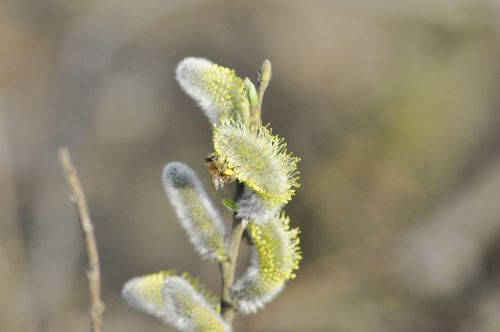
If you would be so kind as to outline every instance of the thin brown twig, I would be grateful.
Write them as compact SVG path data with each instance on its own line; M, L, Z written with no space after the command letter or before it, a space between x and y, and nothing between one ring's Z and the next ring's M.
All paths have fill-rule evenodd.
M91 319L91 332L101 332L102 321L102 317L105 307L104 303L101 299L101 290L100 271L98 251L92 222L90 216L84 192L81 186L77 171L72 162L67 148L61 148L59 151L60 162L69 186L72 192L71 200L75 205L82 233L85 241L89 264L87 274L91 300L89 311Z

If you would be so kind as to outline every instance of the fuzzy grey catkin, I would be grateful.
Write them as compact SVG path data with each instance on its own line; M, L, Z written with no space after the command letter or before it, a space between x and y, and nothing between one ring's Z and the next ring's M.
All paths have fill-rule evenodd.
M198 293L186 280L180 277L175 276L166 278L161 290L161 294L164 301L166 315L168 322L177 327L180 331L189 332L230 332L231 328L223 321L218 313L206 302L205 298Z
M180 223L188 235L191 242L198 253L205 259L209 259L221 262L227 259L227 248L224 223L222 218L211 202L200 181L192 169L183 163L173 162L166 165L163 171L162 178L165 191L178 217Z
M218 124L222 115L231 115L234 111L244 118L248 118L249 104L242 79L235 75L234 70L215 64L204 58L188 57L181 61L176 68L176 79L183 90L196 101L207 117L212 124Z

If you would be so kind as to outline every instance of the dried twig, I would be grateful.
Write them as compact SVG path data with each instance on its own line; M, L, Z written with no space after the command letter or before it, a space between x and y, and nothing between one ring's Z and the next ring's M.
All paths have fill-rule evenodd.
M72 162L67 148L61 148L59 152L60 162L66 177L67 181L72 192L71 200L75 205L79 219L80 225L83 235L85 241L89 264L87 275L91 299L91 302L89 311L91 319L91 332L100 332L102 324L102 316L105 306L101 298L101 291L100 272L98 252L94 232L93 225L90 216L85 196L78 177L77 171Z

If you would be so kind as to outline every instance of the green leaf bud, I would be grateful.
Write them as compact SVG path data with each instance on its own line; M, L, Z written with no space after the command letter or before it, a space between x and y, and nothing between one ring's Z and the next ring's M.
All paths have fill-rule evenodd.
M233 212L236 212L238 209L238 204L234 201L226 198L222 200L223 205L229 210Z
M250 80L248 77L244 79L244 84L246 92L250 105L250 107L258 107L261 105L260 104L256 89L254 85Z

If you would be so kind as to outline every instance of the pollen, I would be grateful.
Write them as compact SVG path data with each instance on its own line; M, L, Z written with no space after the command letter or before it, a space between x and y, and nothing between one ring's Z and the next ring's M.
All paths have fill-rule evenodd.
M238 114L245 119L249 117L249 103L245 91L243 79L237 76L234 70L215 64L208 60L203 58L188 57L181 61L177 67L176 72L176 77L182 89L196 101L213 124L217 124L222 116L231 116Z
M248 102L245 94L243 80L236 75L234 70L215 64L210 65L202 72L201 77L202 84L206 89L207 95L211 97L213 103L218 107L224 111L224 113L234 110L238 110Z
M272 134L271 130L267 127L259 125L249 125L238 119L223 118L219 126L214 126L213 141L216 153L226 160L233 170L236 178L247 185L262 197L278 204L284 204L290 200L299 186L297 166L298 158L287 152L286 145L282 139Z
M158 316L164 316L165 299L162 294L162 288L168 277L178 276L186 281L203 299L215 312L220 312L220 301L218 297L214 295L211 291L196 278L185 272L178 274L175 269L165 270L131 279L125 284L122 292L123 296L130 305L145 312Z
M228 332L230 329L215 310L214 311L198 292L194 289L190 283L183 278L174 276L166 279L162 288L162 295L165 301L165 308L169 316L169 320L178 328L183 331Z
M138 291L144 298L149 300L158 305L163 305L163 300L161 296L161 288L163 283L166 278L170 276L175 275L176 271L174 270L166 270L162 271L148 275L138 279L137 278L138 282L136 286Z
M298 228L290 228L289 219L283 213L279 216L268 219L258 224L252 222L247 226L255 245L254 257L252 264L232 288L232 293L237 303L239 311L245 314L255 313L259 309L276 297L283 289L287 280L295 278L295 271L298 270L302 255L299 243L299 234L300 232Z
M277 220L269 221L260 225L250 223L248 227L257 249L259 260L259 271L264 282L270 284L280 284L287 280L294 279L295 277L294 271L299 268L299 263L302 258L300 247L300 241L298 236L300 232L298 228L290 228L289 222L289 218L282 214Z

